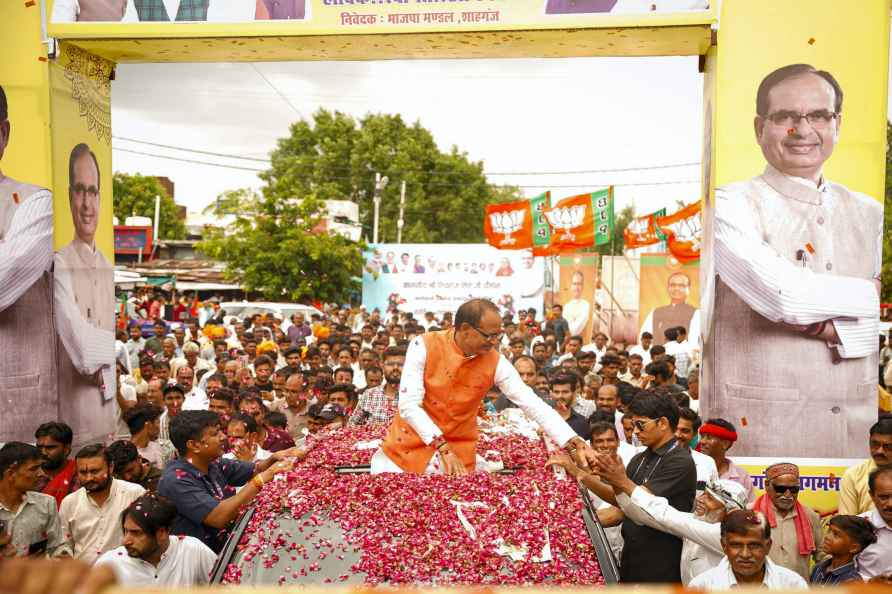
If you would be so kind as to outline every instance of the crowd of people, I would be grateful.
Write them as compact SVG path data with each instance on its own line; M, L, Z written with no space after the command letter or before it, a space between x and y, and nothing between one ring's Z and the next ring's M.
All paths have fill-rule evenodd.
M524 384L597 453L589 465L563 452L550 459L590 489L625 582L680 582L695 588L720 589L751 581L782 589L857 580L889 580L892 573L892 417L880 415L865 439L871 456L842 476L838 512L827 524L800 500L800 468L780 457L765 469L765 494L757 498L752 477L729 457L739 436L730 419L699 417L698 349L688 341L684 326L666 329L658 345L647 331L634 346L617 343L598 330L589 338L570 334L560 306L554 304L543 321L534 309L502 318L498 331L486 332L450 314L381 312L332 307L308 320L299 312L286 321L268 313L235 318L211 303L198 319L186 306L178 311L178 323L166 321L161 296L148 295L138 310L157 314L147 337L140 322L125 315L120 321L116 348L118 421L107 443L80 443L64 419L47 419L35 429L34 443L9 442L0 449L0 547L3 557L73 558L93 566L100 575L127 585L188 586L207 582L212 566L241 510L265 485L304 456L307 436L365 424L390 425L401 412L400 387L408 350L417 337L443 330L475 331L508 362ZM494 415L516 406L514 397L492 387L480 404L479 416ZM84 577L67 562L34 578L10 561L0 580L54 579L55 572Z

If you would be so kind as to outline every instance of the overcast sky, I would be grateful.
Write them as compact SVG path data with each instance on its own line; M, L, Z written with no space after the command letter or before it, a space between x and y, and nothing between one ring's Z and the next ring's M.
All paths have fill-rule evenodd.
M455 144L492 173L582 171L695 163L700 161L702 118L702 80L695 57L676 58L625 58L425 61L119 65L113 88L114 171L168 176L176 183L176 201L198 212L224 190L261 184L255 173L135 154L124 150L251 168L264 167L263 163L222 158L126 141L122 138L213 152L265 158L295 119L307 118L320 107L339 110L359 117L369 112L401 114L409 123L418 120L429 129L443 151ZM530 197L550 188L555 199L614 183L617 187L618 207L634 202L639 213L696 199L699 189L699 165L646 171L544 175L492 175L490 182L520 185ZM623 184L687 181L683 184L623 186Z
M417 120L431 132L443 151L455 144L473 159L483 161L487 173L537 172L533 175L490 175L490 182L519 185L529 197L551 188L553 199L615 184L618 208L633 203L639 215L699 197L699 165L624 172L543 175L539 173L650 167L700 162L702 126L702 76L697 71L697 57L607 58L488 60L119 65L113 88L114 171L168 176L176 183L175 200L193 212L199 211L224 190L261 185L254 172L234 168L264 168L263 162L236 160L132 142L124 138L159 144L264 159L274 147L276 139L287 134L289 124L323 107L360 117L368 112L401 114L408 123ZM229 165L229 169L124 152L131 151ZM663 185L630 185L681 182Z

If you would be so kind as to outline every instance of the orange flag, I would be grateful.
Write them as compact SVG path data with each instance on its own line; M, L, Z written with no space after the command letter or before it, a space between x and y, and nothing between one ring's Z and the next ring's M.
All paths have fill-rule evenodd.
M507 203L491 204L485 206L484 233L489 244L499 249L515 250L520 249L528 249L533 247L533 222L529 199Z
M671 215L654 218L655 224L666 237L667 247L672 254L680 261L685 263L695 261L700 258L700 247L702 236L702 230L700 222L700 201L689 204Z
M545 215L552 230L550 246L555 250L564 251L601 245L609 242L613 235L614 218L613 209L613 194L612 187L601 191L574 196L560 200L551 208L545 211Z

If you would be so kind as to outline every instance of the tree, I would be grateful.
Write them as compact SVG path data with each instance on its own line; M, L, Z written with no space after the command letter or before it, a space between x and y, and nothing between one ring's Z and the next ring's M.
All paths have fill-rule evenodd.
M318 228L324 214L323 204L312 194L299 199L281 199L269 192L260 197L248 189L225 192L209 210L217 214L235 214L235 222L226 230L208 230L205 240L196 247L210 257L226 263L226 278L239 282L247 291L260 293L265 299L276 301L305 301L313 300L346 302L359 287L358 279L362 267L361 245L339 235L326 233Z
M113 175L114 214L122 224L128 216L143 216L154 220L155 204L155 196L161 196L159 219L159 237L163 239L184 239L186 235L184 222L178 218L178 209L172 197L168 195L161 183L154 177L137 174L133 175L118 172Z
M887 122L886 180L885 182L884 215L883 254L881 303L887 303L892 302L892 124Z
M624 251L624 231L635 216L635 211L633 205L627 205L615 215L613 235L609 243L597 247L596 251L603 256L608 255L616 256L623 255Z
M399 115L369 114L358 121L342 113L321 109L314 114L312 121L298 121L290 126L290 135L279 140L271 156L271 168L259 175L265 181L264 196L281 200L311 195L320 200L350 200L358 202L361 222L369 238L373 224L373 200L375 193L375 174L379 173L390 180L381 193L379 224L379 242L396 242L401 183L406 182L405 224L402 240L407 243L467 243L483 241L482 224L485 204L493 201L495 196L504 197L506 192L487 183L482 163L470 161L465 153L453 146L448 153L439 150L431 133L417 122L408 126Z

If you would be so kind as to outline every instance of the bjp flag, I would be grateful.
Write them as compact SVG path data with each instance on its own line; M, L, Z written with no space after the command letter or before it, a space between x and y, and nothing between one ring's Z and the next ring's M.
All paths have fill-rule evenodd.
M601 245L611 242L614 225L613 192L611 187L596 192L564 198L544 212L552 231L550 245L553 250L567 251Z
M513 202L485 205L484 232L489 244L499 249L515 250L520 249L530 249L533 245L533 228L534 224L529 200L522 200Z

